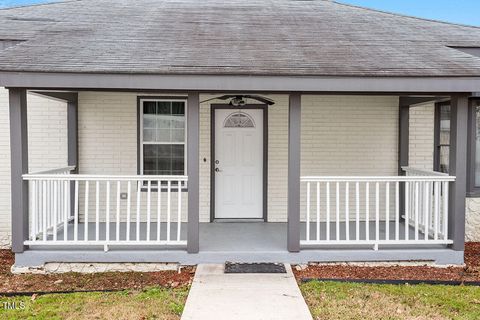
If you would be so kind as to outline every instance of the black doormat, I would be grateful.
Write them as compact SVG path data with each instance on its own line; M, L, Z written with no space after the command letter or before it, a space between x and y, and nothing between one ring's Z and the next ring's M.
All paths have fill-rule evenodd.
M281 263L241 263L225 262L225 273L286 273L285 265Z

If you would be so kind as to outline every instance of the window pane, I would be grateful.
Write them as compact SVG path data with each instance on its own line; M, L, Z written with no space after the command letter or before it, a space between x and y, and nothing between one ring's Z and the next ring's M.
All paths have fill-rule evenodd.
M144 101L143 104L143 113L146 114L156 114L156 102L154 101Z
M163 114L170 115L171 113L171 102L159 101L158 104L158 114Z
M144 168L144 174L157 175L183 175L185 171L184 160L184 145L144 145L143 148L144 156L144 160L143 164Z
M449 146L441 146L439 150L440 166L439 171L444 173L448 173L449 171Z
M162 142L166 143L175 142L185 142L185 102L181 101L176 101L172 102L166 101L160 101L156 102L148 101L144 101L143 130L143 142Z
M439 140L438 153L439 151L439 163L440 167L438 169L440 172L449 173L449 159L450 137L451 109L450 105L441 105L440 107Z
M185 104L184 102L180 102L176 101L178 102L172 102L172 114L175 115L184 115L185 113Z

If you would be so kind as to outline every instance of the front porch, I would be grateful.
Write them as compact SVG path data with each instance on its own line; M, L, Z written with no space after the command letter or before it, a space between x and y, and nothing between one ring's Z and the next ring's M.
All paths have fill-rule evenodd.
M366 170L355 165L349 148L339 153L345 163L324 165L327 154L317 161L315 149L305 151L305 146L326 133L323 128L315 128L316 119L308 119L309 114L302 114L302 95L296 94L280 98L287 101L288 121L274 127L275 137L269 130L264 160L270 161L264 167L264 222L219 222L213 214L209 223L203 214L214 209L212 185L203 184L214 175L213 159L207 160L202 138L200 101L198 93L188 93L187 98L187 118L185 150L186 175L150 175L140 172L136 175L112 174L100 166L97 173L89 173L86 164L96 172L93 155L95 143L83 138L83 149L91 153L78 160L78 98L69 100L69 167L35 173L26 172L22 149L12 148L12 158L23 160L12 165L12 185L17 192L13 192L14 244L18 265L35 265L51 261L74 262L134 262L138 261L191 263L235 261L255 262L266 261L284 261L293 263L347 261L434 261L441 264L463 263L462 198L458 193L458 176L408 167L408 116L408 106L399 98L399 121L398 147L390 144L396 128L382 127L389 137L377 140L383 145L378 151L389 155L387 160L375 155L364 159L374 159ZM22 99L15 99L15 94L23 95L26 91L11 89L11 109L19 114L12 128L22 146L27 143L24 133L16 125L23 126L22 109L27 107ZM452 146L451 163L455 166L460 157ZM275 158L284 150L287 170L283 171L283 159ZM366 128L355 133L372 140ZM311 111L316 100L304 98ZM283 131L288 144L278 146ZM271 112L276 121L283 110ZM281 182L285 180L286 193L283 199ZM266 205L274 192L276 203ZM275 206L286 213L286 218L276 212ZM302 121L307 124L308 131L301 132ZM332 144L332 151L342 147ZM398 159L390 157L398 151ZM455 139L462 140L454 130ZM457 101L459 107L465 107Z

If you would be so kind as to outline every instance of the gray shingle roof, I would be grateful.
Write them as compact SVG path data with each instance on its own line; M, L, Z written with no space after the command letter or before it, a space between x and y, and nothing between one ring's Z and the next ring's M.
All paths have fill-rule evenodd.
M28 40L0 51L0 71L74 72L180 74L232 74L325 76L480 76L480 58L448 46L480 47L480 28L438 22L380 12L322 0L310 1L278 0L201 0L80 0L50 4L0 10L0 39Z

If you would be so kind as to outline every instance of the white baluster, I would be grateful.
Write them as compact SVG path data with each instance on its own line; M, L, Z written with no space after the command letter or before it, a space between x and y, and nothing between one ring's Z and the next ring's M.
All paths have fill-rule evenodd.
M88 241L89 239L88 233L89 225L89 181L86 181L85 184L85 203L84 214L85 218L84 237L84 241Z
M37 216L38 212L37 201L38 196L37 192L38 192L37 186L37 182L34 180L30 182L32 192L32 196L31 203L32 203L31 207L32 219L30 235L29 239L33 241L36 241L36 232L37 220L38 220Z
M328 241L332 240L330 238L330 196L330 184L331 183L327 182L326 187L326 240Z
M443 231L444 241L448 240L448 219L449 221L448 214L448 204L449 198L448 200L449 194L449 183L444 181L443 205L443 215L444 213L443 222Z
M150 241L150 235L151 211L151 180L148 180L147 185L147 227L146 225L147 229L146 241Z
M316 201L317 199L316 208L316 216L317 214L316 223L316 235L317 241L320 241L320 184L321 183L317 182L317 192Z
M345 223L346 239L347 241L350 239L349 232L349 221L350 223L349 214L349 184L350 183L346 182L345 191Z
M110 241L110 181L106 181L106 213L105 211L106 217L106 234L105 239L106 241Z
M57 199L58 193L58 185L59 181L54 181L53 189L54 187L53 196L53 215L54 219L53 224L53 241L57 241L57 227L58 207L58 197Z
M119 181L117 181L117 189L116 208L116 231L115 233L117 242L120 241L120 207L121 189L121 182Z
M64 217L64 241L68 241L68 229L69 211L71 207L70 204L70 194L69 181L64 181L64 188L63 186L64 193L63 191L64 197L63 203Z
M410 184L409 182L405 182L405 228L405 240L409 240L409 222L410 216L409 218L410 212L410 208L411 210L410 203Z
M370 190L368 181L366 184L366 192L365 190L366 196L366 223L365 227L366 231L366 239L367 241L370 239L369 222L370 222L369 211L370 211L369 204L370 201L369 188Z
M424 187L425 188L424 193L425 191L424 198L425 209L424 216L424 234L425 240L428 240L429 238L429 222L428 218L430 213L430 204L431 204L429 200L429 183L427 182L425 182Z
M338 181L336 184L336 240L339 241L340 239L340 187Z
M359 241L360 239L360 193L359 184L360 183L356 182L355 190L356 208L356 240Z
M181 237L181 222L182 202L182 198L181 181L178 181L178 193L177 216L177 241L180 241Z
M78 234L79 214L79 181L77 180L75 181L74 200L74 241L77 242L78 240Z
M434 194L435 198L434 203L434 240L438 240L439 226L439 182L435 182L434 185Z
M414 216L415 222L414 220L415 226L415 240L418 240L419 222L419 192L420 194L419 187L419 182L415 182L415 218Z
M306 240L309 241L310 239L310 182L307 182L307 193L306 202L307 200L306 207Z
M141 193L141 183L142 185L143 181L137 181L137 193L136 212L136 241L140 241L140 211Z
M127 216L126 235L126 241L130 241L131 240L130 233L130 229L131 211L131 181L128 181L127 186Z
M399 182L396 182L395 187L395 240L399 240L400 227L399 226L400 211L399 207L400 205L400 201L399 196L400 198L399 187Z
M375 229L376 227L375 234L375 238L378 243L379 239L379 231L380 219L380 215L379 208L380 210L379 197L379 184L380 183L376 182L375 189L375 202L376 202L375 206L376 210L375 215Z
M167 242L170 242L171 238L170 236L171 232L171 182L172 181L168 180L167 185Z
M160 241L161 239L161 181L159 181L161 180L157 181L157 224L157 241Z
M99 192L100 187L99 185L99 181L96 181L95 206L96 215L95 226L95 241L99 242L99 234L100 220L99 203L100 199Z
M385 223L386 235L386 240L390 240L390 195L390 186L389 182L387 182L385 188L386 188L385 195L385 201L386 219Z

